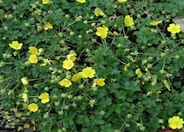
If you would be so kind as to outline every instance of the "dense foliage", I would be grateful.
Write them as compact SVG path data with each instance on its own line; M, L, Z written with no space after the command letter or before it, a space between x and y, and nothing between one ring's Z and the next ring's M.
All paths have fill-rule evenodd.
M165 128L182 129L183 125L184 111L183 100L184 102L184 80L183 76L184 72L184 58L183 54L184 50L184 35L181 31L180 25L174 23L172 18L182 16L184 12L184 0L67 0L0 0L0 88L1 104L0 109L6 119L11 122L11 125L17 125L19 131L31 128L38 129L42 132L122 132L126 131L131 132L145 131L155 132Z

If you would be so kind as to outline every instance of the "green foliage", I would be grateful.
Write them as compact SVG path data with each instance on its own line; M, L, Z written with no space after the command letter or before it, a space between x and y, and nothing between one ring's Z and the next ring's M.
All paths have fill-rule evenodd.
M168 30L169 24L173 23L172 18L178 16L182 16L184 2L181 0L174 1L164 0L159 1L155 0L144 1L142 0L128 0L123 3L113 0L88 0L84 3L77 2L77 0L70 1L64 0L50 0L49 4L45 4L40 0L36 1L24 0L0 0L0 69L0 91L1 103L0 108L5 118L9 120L15 116L14 125L20 125L20 131L24 129L23 126L27 122L32 128L35 127L44 132L103 132L144 131L155 132L168 127L168 119L176 114L183 118L184 106L182 105L184 92L182 91L184 83L183 75L184 73L184 60L183 51L184 38L182 32L173 34ZM75 74L82 72L87 67L92 67L95 71L94 77L82 77L76 81L71 80ZM30 55L36 55L29 50L30 46L34 46L38 50L36 54L38 61L33 64L30 60ZM108 27L107 37L103 38L104 32L101 30L101 36L97 34L98 27ZM73 85L66 87L58 84L62 79L67 79L71 81ZM74 65L69 69L64 68L63 61L71 59ZM13 48L9 45L15 40L24 45L19 49ZM134 22L132 26L128 26L125 21L125 15L130 15ZM45 103L39 98L42 93L49 93L49 101ZM37 112L32 112L28 107L31 103L37 104L38 108ZM94 79L105 79L105 85L101 86L96 83ZM95 14L95 8L100 8L104 15L99 16ZM152 21L160 22L156 24L151 24ZM49 21L50 25L45 29ZM73 56L77 60L72 60ZM22 82L23 78L27 82ZM91 74L90 70L87 75Z

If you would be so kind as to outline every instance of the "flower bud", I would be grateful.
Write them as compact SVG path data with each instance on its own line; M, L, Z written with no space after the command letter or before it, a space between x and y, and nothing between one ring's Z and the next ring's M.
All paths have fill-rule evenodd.
M130 127L130 124L125 123L126 128L127 127Z
M93 20L94 18L94 16L92 16L91 15L90 20Z
M142 131L146 130L145 129L145 126L141 126L140 129Z
M27 60L24 64L25 67L26 65L26 67L31 65L32 64L28 61Z
M161 125L162 124L164 123L163 119L159 119L158 121Z
M3 67L5 64L5 62L1 61L0 63L0 67Z
M68 99L72 99L73 97L73 95L68 95Z
M148 70L150 68L152 68L152 64L148 64L147 66Z
M48 112L43 115L43 116L45 119L49 118L49 113Z
M103 116L105 114L105 110L104 112L103 110L99 112L99 115Z
M72 30L70 33L70 36L73 36L75 34Z
M89 101L89 105L92 107L93 107L96 101L93 99Z
M58 35L59 37L63 37L63 33L61 32L59 32Z
M82 85L81 83L79 86L79 89L83 89L84 87L83 83Z
M82 23L87 24L88 24L88 21L86 20Z
M147 63L147 60L143 60L142 62L142 66L143 65Z
M58 113L59 115L63 115L63 111L59 111Z
M78 16L76 19L76 21L81 21L81 20L83 17L82 16Z
M70 15L68 14L65 15L66 18L70 18Z
M78 96L77 97L78 100L82 100L84 98L80 95Z
M46 87L45 86L44 91L48 91L49 89L50 88Z
M76 103L72 103L73 108L74 107L77 107L77 104Z
M7 28L9 27L5 26L2 28L6 31L9 29Z
M58 99L58 96L57 95L53 95L52 98L54 99Z
M127 117L128 119L132 118L132 114L128 114Z
M161 57L165 57L166 55L166 53L161 53L160 55Z
M142 123L137 123L135 124L139 127L143 126Z
M61 96L62 98L66 98L67 96L67 94L66 93L62 93Z
M175 55L175 59L179 59L181 57L179 55Z
M65 110L68 110L69 108L68 104L67 106L66 104L64 107Z
M160 72L162 74L166 73L165 72L165 70L161 69Z
M54 106L59 106L60 102L58 101L54 103L56 105Z
M154 58L150 56L149 58L148 56L148 61L152 61L153 59Z

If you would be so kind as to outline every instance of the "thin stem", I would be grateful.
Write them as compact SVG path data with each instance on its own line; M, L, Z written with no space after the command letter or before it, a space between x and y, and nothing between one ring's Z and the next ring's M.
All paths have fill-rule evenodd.
M80 53L78 57L79 59L80 57L83 53L85 50L84 48Z
M41 83L37 84L37 86L41 85L45 83L49 82L49 80L47 81L45 81Z
M11 90L13 90L17 87L19 86L20 82L18 82L16 86Z
M7 85L6 85L4 89L6 89L10 84L12 80L12 77L11 79Z
M163 67L162 65L162 71L164 69L165 65L165 59L164 57Z
M32 81L44 79L46 78L35 78L33 79L29 79L29 81Z
M124 28L122 28L124 36L127 36L125 32Z
M63 101L62 107L62 111L63 111L65 103L65 98Z
M113 57L123 64L126 65L126 63L115 57Z
M141 115L139 115L141 124L143 124L142 118ZM139 114L140 114L140 113L139 112Z
M117 130L120 131L121 131L121 130L125 124L127 122L123 122L119 129Z
M69 24L65 27L63 28L65 29L77 22L77 20L75 20L75 21Z
M106 45L107 43L106 44L106 39L102 39L102 44Z
M127 9L124 3L123 4L124 8L126 13L127 13Z
M48 111L48 113L51 111L52 107L52 105Z
M165 40L165 38L162 33L161 31L160 33L160 30L156 24L157 29L159 32L163 40Z

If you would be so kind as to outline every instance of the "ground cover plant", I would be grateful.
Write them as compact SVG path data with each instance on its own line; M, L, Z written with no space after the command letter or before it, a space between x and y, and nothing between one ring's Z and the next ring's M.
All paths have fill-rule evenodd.
M184 50L184 35L182 31L181 25L174 23L172 18L179 17L183 18L184 10L184 0L71 0L0 0L0 90L0 106L1 114L8 121L11 126L15 126L19 132L30 128L35 131L48 132L136 132L140 131L151 132L171 132L182 131L184 122L183 119L184 105L183 107L184 95L184 58L183 54Z

